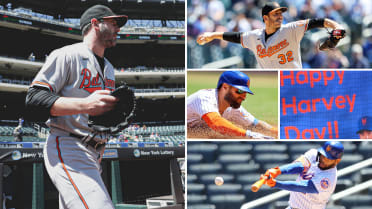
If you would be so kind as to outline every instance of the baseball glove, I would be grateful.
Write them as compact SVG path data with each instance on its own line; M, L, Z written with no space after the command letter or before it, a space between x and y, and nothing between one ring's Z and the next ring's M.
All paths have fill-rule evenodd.
M111 110L101 115L97 116L90 116L88 122L88 126L90 126L95 132L102 133L115 134L128 127L133 120L135 115L134 113L136 106L136 101L135 96L133 90L128 87L124 82L122 85L115 89L110 95L114 96L119 99L114 108Z
M329 38L328 38L319 46L319 50L323 51L331 49L334 49L340 40L345 37L346 31L342 29L334 29L336 30L332 30L329 34L330 34Z

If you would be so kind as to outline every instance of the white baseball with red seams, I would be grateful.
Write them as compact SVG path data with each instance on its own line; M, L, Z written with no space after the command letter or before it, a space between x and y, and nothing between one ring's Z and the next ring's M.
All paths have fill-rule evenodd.
M215 184L218 186L220 186L224 184L224 180L221 176L217 176L215 179Z

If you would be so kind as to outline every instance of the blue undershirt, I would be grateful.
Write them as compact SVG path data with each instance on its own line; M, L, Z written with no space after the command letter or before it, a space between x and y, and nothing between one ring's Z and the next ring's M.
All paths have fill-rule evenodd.
M276 184L273 188L277 188L286 190L290 191L308 193L319 193L316 188L314 184L311 180L298 181L278 181L277 179ZM299 174L303 172L304 171L304 167L302 163L300 162L295 162L293 163L281 166L278 168L280 169L282 174Z

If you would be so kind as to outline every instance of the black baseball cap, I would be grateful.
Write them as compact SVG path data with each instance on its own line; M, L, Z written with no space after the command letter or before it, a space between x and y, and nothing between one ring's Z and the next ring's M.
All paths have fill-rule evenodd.
M272 11L281 10L283 12L285 12L289 9L285 7L280 7L280 5L276 2L267 2L262 9L262 16L267 15Z
M115 19L119 28L125 25L128 19L128 16L124 15L116 15L109 7L102 5L95 5L86 10L82 15L80 21L80 29L83 29L84 27L85 26L91 22L91 19L96 18L97 20L106 19Z

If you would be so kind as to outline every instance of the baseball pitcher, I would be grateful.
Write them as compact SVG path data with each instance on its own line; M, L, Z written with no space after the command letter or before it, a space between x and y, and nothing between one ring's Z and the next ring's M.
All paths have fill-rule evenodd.
M328 201L335 189L337 180L337 165L341 160L344 150L344 148L341 142L333 141L326 141L323 146L318 149L311 149L297 159L293 163L274 168L268 169L264 175L261 175L260 179L264 179L266 184L271 187L290 191L289 206L287 209L325 209ZM280 174L299 174L299 175L296 181L281 181L274 179Z
M28 91L26 101L26 105L35 117L49 118L47 124L50 128L50 133L44 148L44 160L47 171L59 194L59 208L70 209L92 208L101 209L115 209L100 174L100 162L109 132L105 131L100 131L89 125L91 117L101 115L114 109L119 99L111 93L115 88L114 68L104 56L105 49L116 46L116 38L120 27L124 26L127 21L127 15L116 15L108 7L101 5L95 5L85 11L80 20L80 25L83 35L83 42L63 47L52 52L35 78Z
M333 48L337 45L338 41L345 36L345 31L341 25L336 22L326 18L309 19L293 22L283 25L282 26L283 18L282 13L287 11L287 7L281 7L277 2L268 2L262 9L262 17L265 24L265 28L246 32L207 32L198 36L197 41L198 44L203 45L215 39L223 40L235 43L239 43L245 48L247 48L254 52L258 65L262 68L302 68L300 49L300 44L305 32L314 28L333 28L329 38L318 48L321 50L325 50Z
M224 71L220 77L216 89L202 89L191 95L187 99L187 118L188 138L230 138L234 137L253 138L261 139L266 138L272 138L251 130L254 129L276 137L278 133L276 128L263 121L257 119L244 108L240 104L246 99L247 93L253 95L253 93L250 89L250 79L245 73L238 71Z

